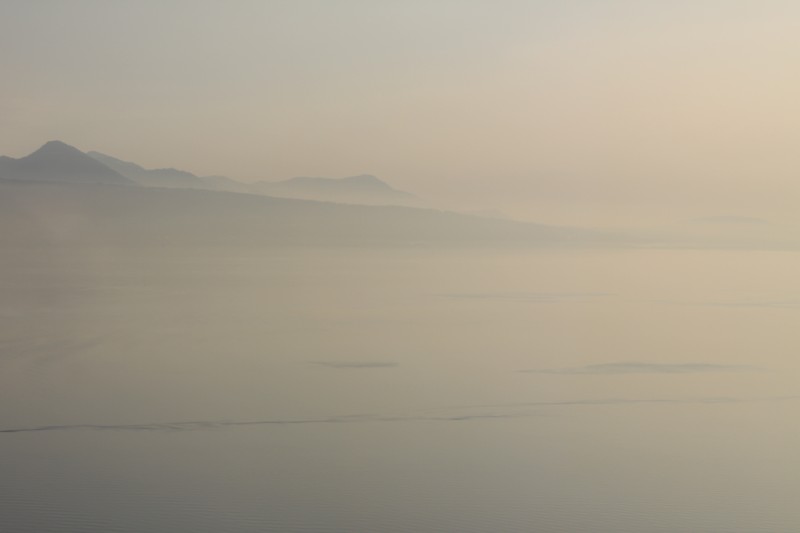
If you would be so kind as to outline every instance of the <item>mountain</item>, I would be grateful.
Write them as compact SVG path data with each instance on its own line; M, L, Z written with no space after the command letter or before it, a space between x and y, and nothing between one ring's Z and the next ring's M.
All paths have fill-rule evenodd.
M189 172L172 168L152 169L146 169L134 163L126 161L95 151L91 151L86 154L121 174L141 185L151 187L178 188L186 188L218 190L237 192L250 192L245 184L220 176L199 177Z
M368 205L418 205L418 199L414 195L394 189L383 181L372 175L363 175L341 178L307 177L298 177L276 182L262 181L251 183L240 182L221 176L198 176L189 172L172 168L151 169L95 151L91 151L86 154L142 186L169 188L185 188L246 193L288 198Z
M485 218L435 210L395 206L363 206L191 189L138 187L113 187L67 183L0 181L0 245L88 246L249 247L301 246L326 247L476 247L557 246L612 242L609 237L588 231Z
M274 182L260 181L252 184L250 189L272 196L301 199L372 205L414 205L418 200L416 196L393 188L383 181L372 175L360 175L343 178L305 177L298 177L282 181Z
M90 156L59 141L50 141L31 155L18 159L0 156L0 245L161 246L257 246L389 246L556 246L614 241L608 237L588 231L485 218L437 210L384 204L413 200L414 196L397 190L375 177L367 175L340 179L318 178L295 178L281 182L244 184L219 176L200 177L178 169L149 169L93 151ZM292 198L286 196L320 197L343 203ZM383 205L354 205L360 200Z
M115 170L85 154L79 150L60 141L50 141L34 152L22 158L16 159L5 156L0 157L0 180L19 180L70 183L128 185L135 185L134 182Z

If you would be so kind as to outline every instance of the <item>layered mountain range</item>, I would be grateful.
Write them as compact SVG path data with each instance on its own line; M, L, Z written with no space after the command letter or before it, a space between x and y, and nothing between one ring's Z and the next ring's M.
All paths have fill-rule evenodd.
M222 176L198 176L189 172L172 168L146 169L136 164L91 150L87 155L141 185L155 187L178 188L188 188L256 194L281 197L371 205L413 205L418 201L414 195L394 189L386 183L372 175L362 175L342 178L298 177L282 181L260 181L252 183L244 183Z
M27 156L17 159L4 156L0 156L0 179L38 181L66 183L129 185L136 185L133 180L110 167L90 157L79 150L60 141L50 141L34 152Z
M50 141L29 155L18 159L0 155L0 179L47 181L68 183L132 185L136 184L149 187L198 189L258 194L281 197L371 205L413 205L418 199L413 195L395 189L373 175L362 175L342 178L298 177L282 181L260 181L252 183L244 183L222 176L198 176L189 172L173 168L147 169L135 163L123 160L95 151L85 153L60 141Z
M46 243L52 244L205 246L302 245L327 246L559 245L600 241L607 242L610 237L587 231L480 217L430 209L388 204L410 202L414 196L398 191L371 175L339 179L317 178L296 178L280 182L242 183L219 176L202 177L176 169L151 169L95 152L86 153L58 141L51 141L30 155L19 159L0 157L0 242L17 244Z

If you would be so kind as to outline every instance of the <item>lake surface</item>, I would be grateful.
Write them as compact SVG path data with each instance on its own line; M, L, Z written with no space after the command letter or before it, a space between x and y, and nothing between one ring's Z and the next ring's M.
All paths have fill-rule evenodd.
M17 533L80 532L561 532L565 533L800 532L800 460L800 254L789 252L658 250L427 251L423 250L98 250L14 249L0 254L0 531Z

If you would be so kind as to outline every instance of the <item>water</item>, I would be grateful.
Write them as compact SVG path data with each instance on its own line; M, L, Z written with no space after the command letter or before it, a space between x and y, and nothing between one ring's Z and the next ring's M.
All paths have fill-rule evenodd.
M789 252L645 250L609 251L243 250L18 249L0 256L0 530L21 533L68 531L109 532L441 532L787 532L800 530L798 461L800 398L797 321L800 316L800 255Z

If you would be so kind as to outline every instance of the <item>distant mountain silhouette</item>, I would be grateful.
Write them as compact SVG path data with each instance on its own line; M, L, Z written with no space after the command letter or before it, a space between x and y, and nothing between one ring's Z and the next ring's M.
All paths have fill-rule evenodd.
M250 192L247 185L221 176L200 177L189 172L172 168L152 169L146 169L137 164L119 159L96 151L91 151L86 154L141 185L152 187L177 188L185 188L217 190L236 192Z
M70 183L97 184L136 185L134 182L115 170L85 154L79 150L60 141L50 141L34 152L27 156L17 159L5 156L0 156L0 179Z
M283 181L273 182L262 181L254 183L250 186L255 191L272 196L302 199L373 205L413 205L418 201L417 197L409 193L396 190L383 181L372 175L361 175L352 177L336 178L312 177L297 177Z
M172 168L154 169L147 169L137 164L94 151L90 151L86 154L142 186L169 188L184 188L246 193L278 197L368 205L417 205L417 199L414 195L394 189L386 183L372 175L362 175L342 178L298 177L276 182L262 181L251 183L245 183L221 176L198 176L189 172Z
M68 183L9 181L0 181L0 243L20 245L155 246L186 247L198 246L231 247L295 246L354 247L450 247L561 246L615 241L608 236L589 231L491 219L429 209L394 206L365 206L191 189L138 187L114 187Z

